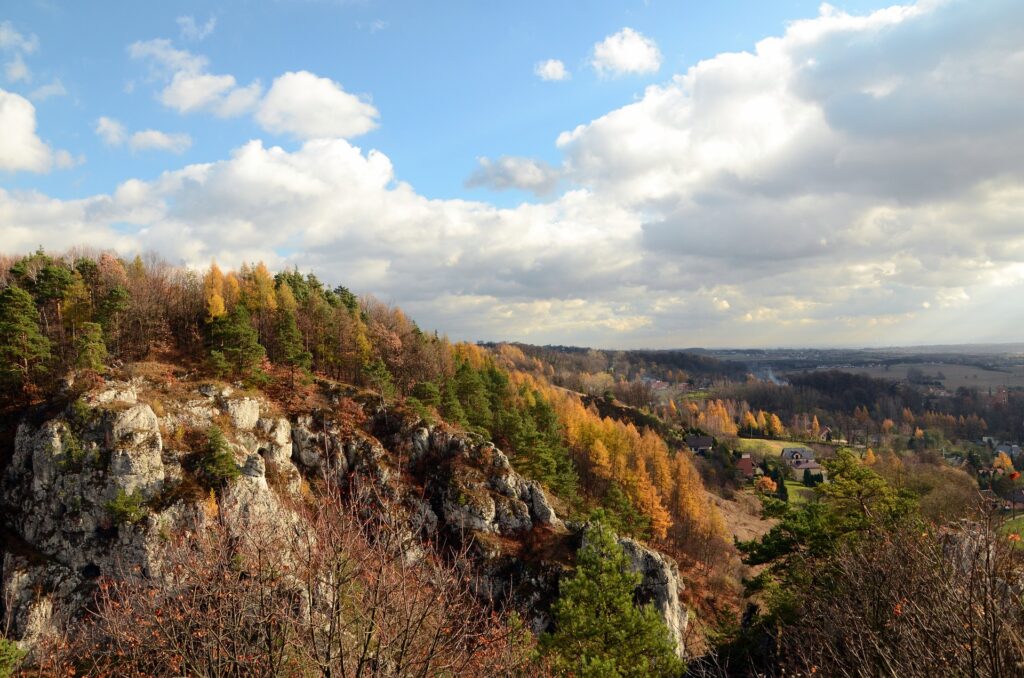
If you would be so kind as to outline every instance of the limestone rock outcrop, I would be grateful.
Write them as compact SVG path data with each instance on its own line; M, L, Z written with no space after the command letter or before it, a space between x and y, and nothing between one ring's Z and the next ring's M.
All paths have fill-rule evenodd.
M540 484L519 474L502 451L477 435L384 412L369 412L366 420L355 423L330 407L285 416L262 396L213 383L162 385L134 379L110 382L82 394L64 408L29 412L18 428L12 452L0 484L2 527L18 545L0 554L0 621L29 648L42 636L66 625L83 609L98 578L134 568L149 576L160 576L159 540L183 530L201 529L210 512L208 489L197 493L196 461L203 453L207 432L213 425L223 430L239 475L217 491L214 514L233 531L288 530L301 518L291 507L308 495L307 484L350 492L364 491L402 530L411 559L421 556L425 542L463 544L474 558L474 584L480 595L498 601L510 596L533 613L529 623L539 632L549 625L549 607L557 595L559 578L571 570L571 555L585 539L582 526L564 522L558 515L558 504ZM634 541L622 538L621 543L642 577L636 600L655 604L681 649L688 616L679 599L681 584L676 563ZM115 503L129 501L138 505L141 515L119 515Z

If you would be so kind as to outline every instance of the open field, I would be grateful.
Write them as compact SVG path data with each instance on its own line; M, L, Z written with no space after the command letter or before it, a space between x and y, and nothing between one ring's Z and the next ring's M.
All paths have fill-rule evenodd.
M814 490L803 485L803 483L795 480L786 480L786 486L788 491L789 503L795 506L805 503L814 498Z
M802 443L798 443L790 441L738 438L736 444L736 450L744 453L748 453L757 458L770 457L779 457L783 448L787 447L806 446Z
M1024 537L1024 516L1018 516L1018 517L1010 519L1005 522L1000 526L999 531L1005 535L1015 534L1021 537ZM1020 549L1024 549L1024 540L1016 543L1016 548Z
M949 392L961 387L976 388L983 391L1000 387L1024 387L1024 366L1017 365L1009 366L1004 370L992 370L970 365L939 363L899 363L888 366L850 367L837 368L849 372L863 374L873 377L901 381L906 381L908 370L916 368L928 377L937 378Z

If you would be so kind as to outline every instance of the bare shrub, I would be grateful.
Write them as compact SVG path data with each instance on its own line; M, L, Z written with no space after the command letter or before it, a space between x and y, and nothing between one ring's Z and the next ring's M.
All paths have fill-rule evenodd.
M529 648L513 617L486 608L472 594L465 566L425 550L375 513L371 517L326 498L289 527L250 527L241 533L219 522L200 532L169 540L159 555L160 571L149 577L135 570L101 583L93 612L61 642L54 642L43 655L42 671L68 675L115 676L308 676L508 675L524 662Z
M1024 674L1024 602L1021 597L1024 574L1019 551L989 523L965 523L938 532L908 528L876 534L852 546L843 546L814 572L801 596L797 622L783 627L780 636L781 657L799 671L831 676L1018 676Z

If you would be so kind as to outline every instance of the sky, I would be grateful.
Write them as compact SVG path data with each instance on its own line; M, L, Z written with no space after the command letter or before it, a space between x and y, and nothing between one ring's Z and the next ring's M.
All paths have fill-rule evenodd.
M115 250L125 256L147 251L201 271L215 259L224 269L262 260L273 268L294 267L402 307L425 328L468 340L511 340L618 348L826 346L875 346L1020 341L1024 308L1024 4L1017 0L927 0L895 6L877 2L720 1L433 3L380 0L290 0L158 3L28 0L0 5L0 252L10 254L84 246Z

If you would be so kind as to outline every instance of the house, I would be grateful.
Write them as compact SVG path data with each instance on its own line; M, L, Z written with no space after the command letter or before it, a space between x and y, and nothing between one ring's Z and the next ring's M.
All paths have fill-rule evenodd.
M815 454L813 450L803 447L785 447L781 453L781 458L784 463L792 467L795 462L804 461L815 461Z
M711 452L714 444L714 439L710 436L691 435L686 436L684 444L696 454L701 455L705 455Z
M817 462L813 460L797 460L790 465L797 480L802 480L804 476L805 471L809 472L812 476L816 475L820 475L824 481L828 481L828 474L827 470Z
M751 480L755 475L755 464L750 454L742 454L735 464L737 471L745 480Z
M994 453L998 455L1001 452L1005 453L1013 459L1016 459L1021 453L1021 447L1018 445L1004 442L995 446Z

